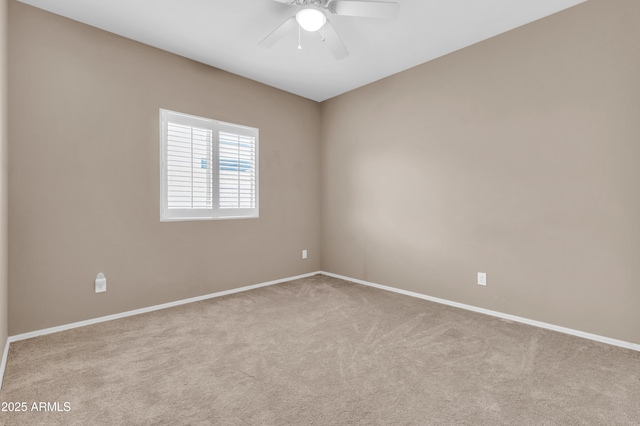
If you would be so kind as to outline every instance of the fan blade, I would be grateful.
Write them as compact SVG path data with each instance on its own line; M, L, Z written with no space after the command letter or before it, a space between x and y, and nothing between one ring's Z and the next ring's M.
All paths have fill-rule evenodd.
M332 12L337 15L362 17L377 18L385 18L389 19L394 18L397 16L399 9L399 3L395 2L375 1L340 0L337 0L330 3L329 7Z
M296 27L297 24L294 16L289 18L282 24L268 35L261 41L257 44L265 48L270 48L287 34L291 30Z
M324 41L335 58L335 59L339 60L344 58L348 56L349 52L344 44L333 26L329 20L327 20L324 26Z
M285 4L289 5L293 5L296 4L296 0L274 0L274 1Z

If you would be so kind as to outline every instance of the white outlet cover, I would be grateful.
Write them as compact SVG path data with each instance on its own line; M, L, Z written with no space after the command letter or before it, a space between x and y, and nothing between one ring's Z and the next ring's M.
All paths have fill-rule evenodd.
M106 278L104 274L102 273L98 273L95 280L95 292L98 293L102 292L106 292Z
M482 272L478 272L477 277L477 284L480 285L486 286L487 284L487 274Z
M305 249L306 250L302 250L302 259L307 259L307 250Z

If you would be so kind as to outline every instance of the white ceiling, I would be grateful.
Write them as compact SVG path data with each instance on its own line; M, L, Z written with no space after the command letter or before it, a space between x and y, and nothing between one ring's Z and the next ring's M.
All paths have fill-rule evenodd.
M347 58L336 61L316 33L302 32L302 50L297 50L298 32L294 30L269 50L256 45L268 34L298 10L298 6L289 6L270 0L19 0L26 3L102 29L272 86L317 101L322 101L565 9L586 0L399 0L400 12L396 19L386 20L328 15L350 52Z

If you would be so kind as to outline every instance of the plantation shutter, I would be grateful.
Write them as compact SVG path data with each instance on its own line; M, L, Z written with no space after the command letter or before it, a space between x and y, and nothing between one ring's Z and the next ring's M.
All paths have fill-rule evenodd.
M254 209L256 205L256 138L248 132L221 126L219 133L219 209Z
M212 140L213 133L211 129L206 129L169 122L168 127L166 172L167 176L167 209L210 209L212 205Z
M177 220L258 217L258 130L253 128L161 110L162 171L161 188L161 220Z

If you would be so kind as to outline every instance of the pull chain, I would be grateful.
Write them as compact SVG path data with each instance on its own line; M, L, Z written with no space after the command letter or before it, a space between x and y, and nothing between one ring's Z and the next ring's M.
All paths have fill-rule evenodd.
M299 24L298 29L298 49L300 50L302 49L301 44L301 28Z

